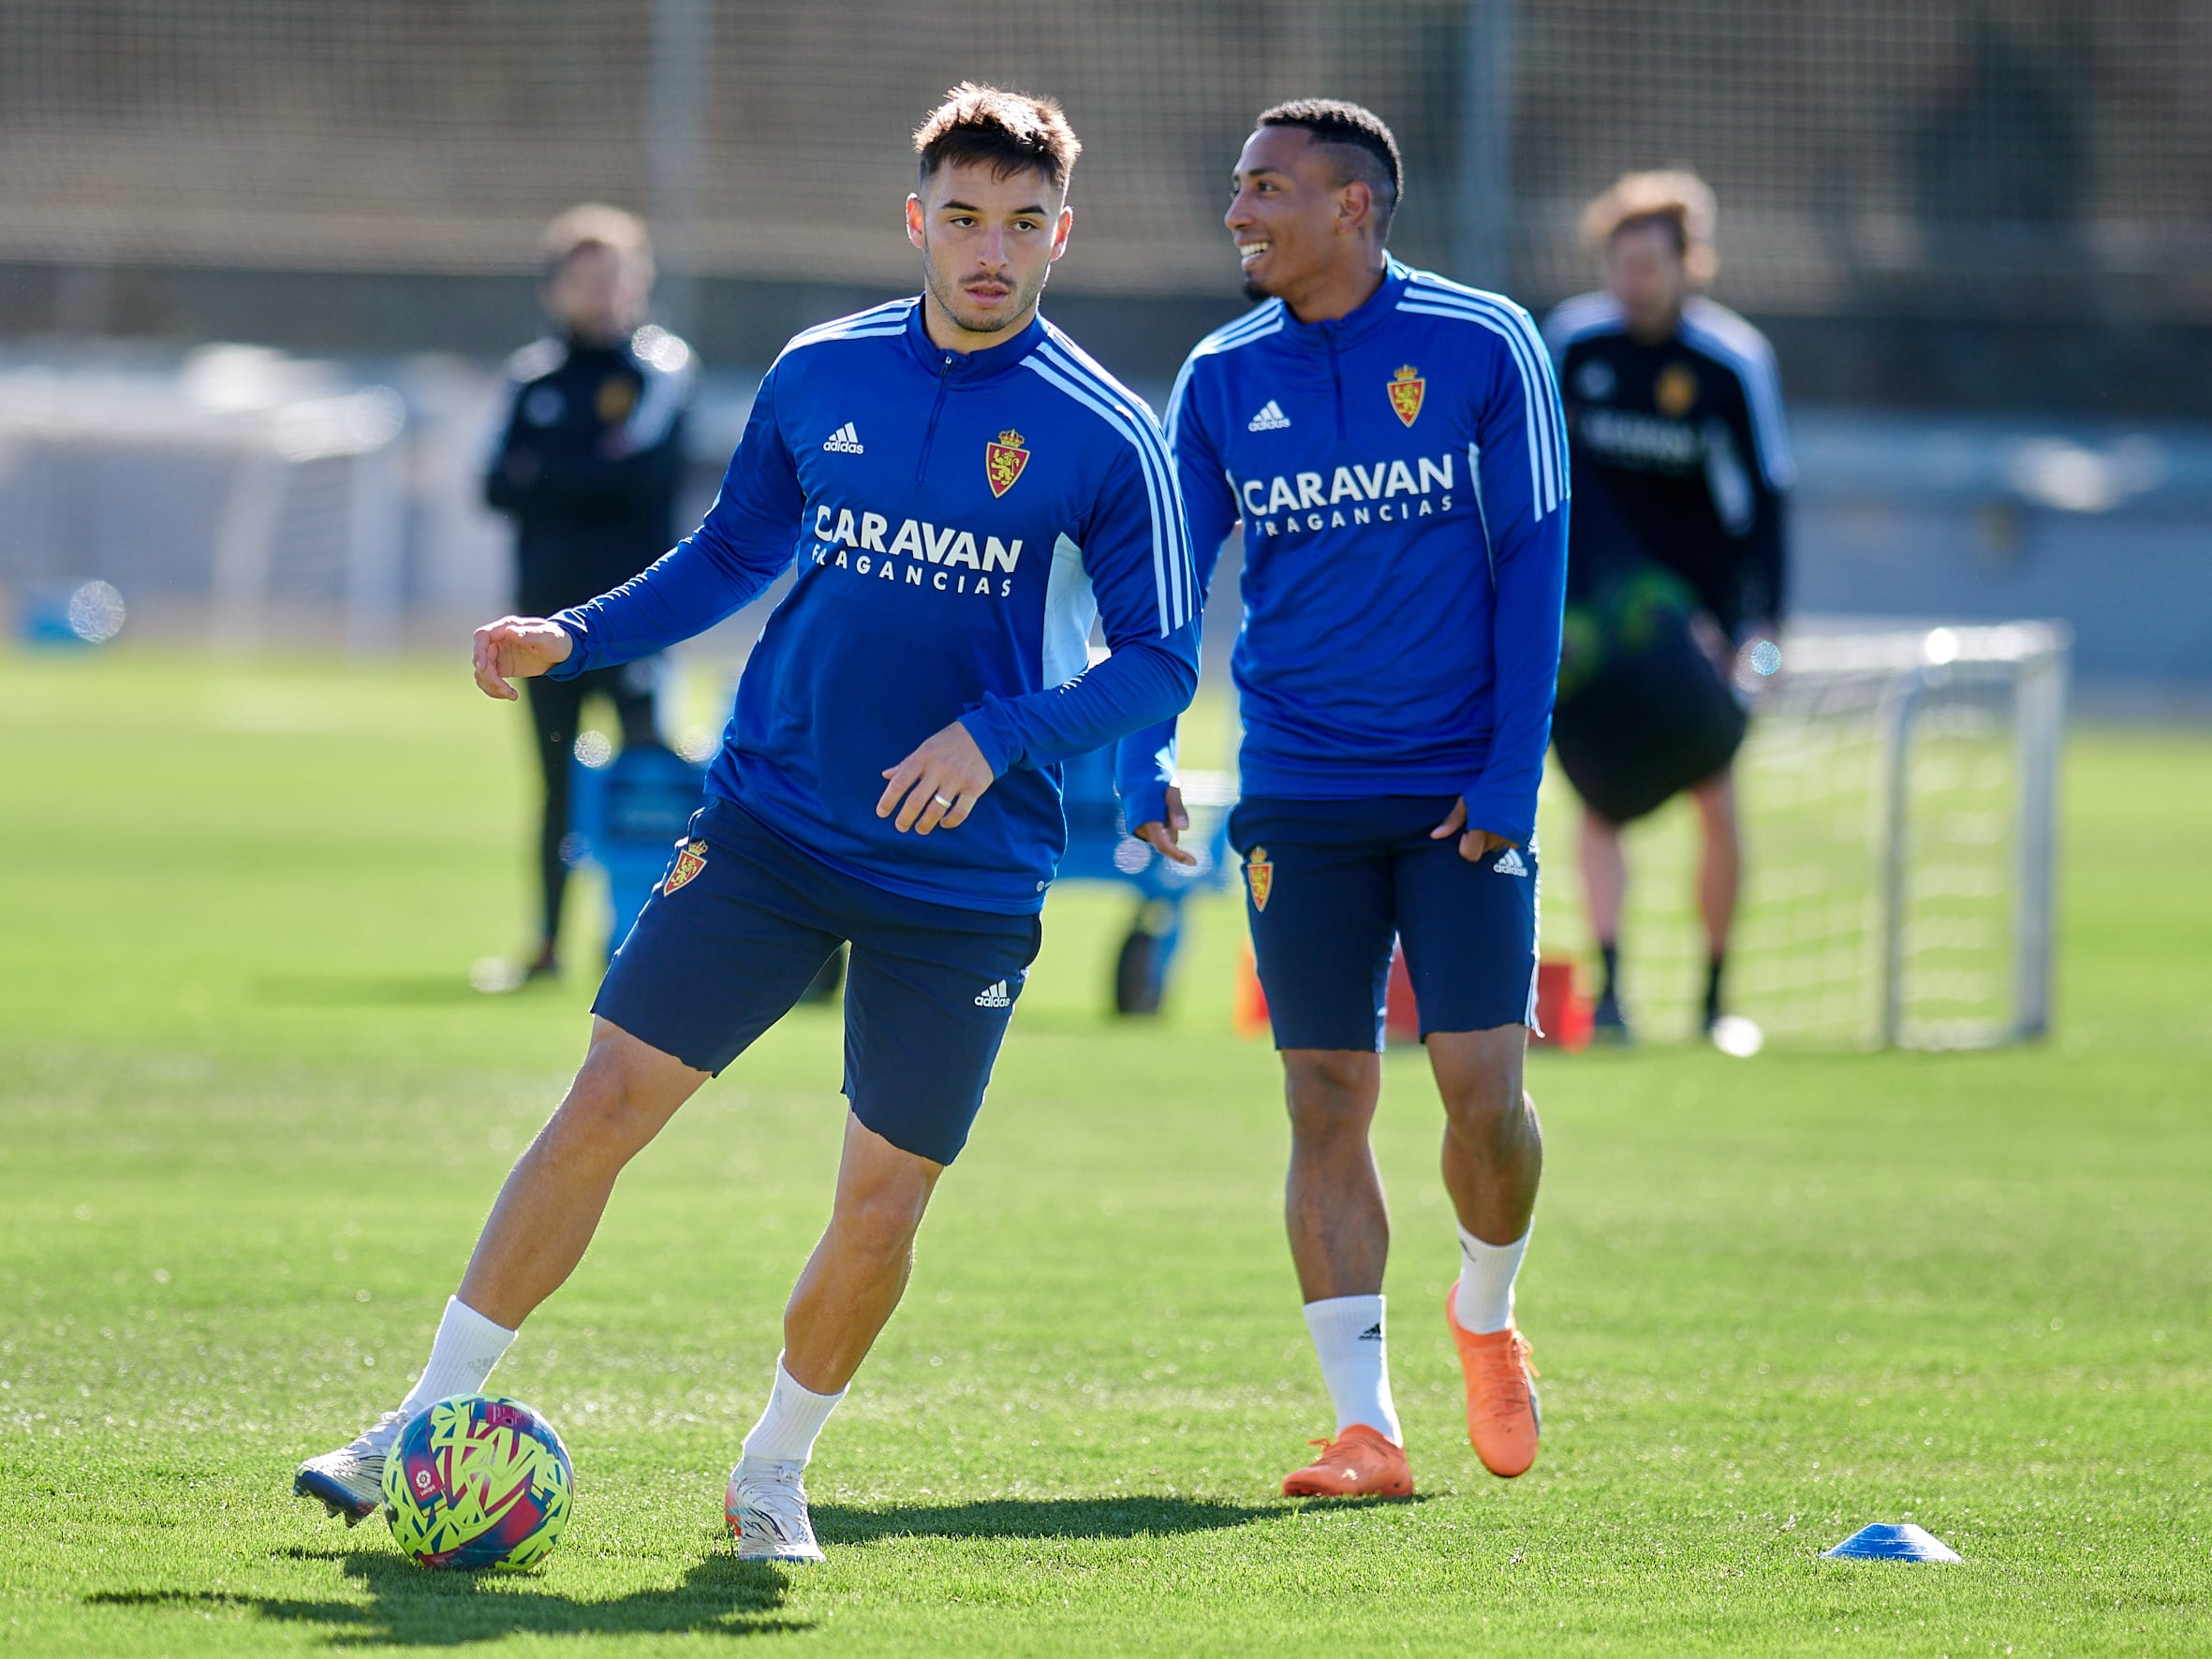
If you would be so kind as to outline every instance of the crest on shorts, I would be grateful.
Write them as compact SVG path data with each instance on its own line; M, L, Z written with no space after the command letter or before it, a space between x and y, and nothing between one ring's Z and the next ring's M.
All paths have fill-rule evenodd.
M1246 859L1244 868L1251 899L1256 910L1264 911L1271 894L1274 871L1265 847L1254 847Z
M681 844L673 866L665 878L661 888L663 896L671 894L686 884L700 873L706 860L707 844L692 838Z
M1425 383L1416 367L1408 364L1396 369L1387 389L1392 406L1403 424L1411 427L1420 414L1424 398Z
M988 481L995 497L1003 497L1022 475L1029 458L1023 436L1016 431L1009 428L986 447L986 469Z

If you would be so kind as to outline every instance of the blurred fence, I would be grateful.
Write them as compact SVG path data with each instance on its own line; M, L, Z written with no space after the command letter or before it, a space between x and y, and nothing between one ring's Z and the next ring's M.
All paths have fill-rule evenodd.
M1255 110L1280 96L1325 91L1371 102L1397 127L1413 172L1399 251L1546 301L1583 283L1571 222L1582 201L1621 169L1683 160L1703 169L1720 192L1727 297L1758 313L1921 312L1960 306L2023 318L2212 321L2212 9L2149 0L1048 0L983 12L940 0L855 0L825 7L708 0L396 0L346 7L283 0L13 0L0 8L0 262L465 273L527 272L543 219L583 196L650 209L677 273L904 286L911 268L891 217L909 178L905 135L943 87L963 77L996 79L1062 97L1087 146L1076 191L1082 228L1062 291L1154 294L1227 286L1218 218L1227 170Z

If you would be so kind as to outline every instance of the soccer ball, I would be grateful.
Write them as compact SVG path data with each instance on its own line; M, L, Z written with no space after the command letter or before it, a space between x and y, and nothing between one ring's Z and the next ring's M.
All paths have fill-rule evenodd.
M387 1456L382 1482L386 1516L401 1551L422 1566L440 1569L526 1569L544 1560L557 1542L569 1515L573 1476L570 1457L553 1426L524 1404L506 1398L468 1396L438 1401L408 1420Z

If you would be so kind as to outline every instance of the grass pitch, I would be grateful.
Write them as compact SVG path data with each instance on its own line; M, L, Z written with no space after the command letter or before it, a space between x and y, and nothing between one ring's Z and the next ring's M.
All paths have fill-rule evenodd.
M687 1651L742 1634L795 1652L2172 1652L2212 1650L2212 738L2084 735L2069 752L2059 1035L2013 1053L1726 1060L1688 1050L1535 1061L1551 1160L1521 1304L1544 1375L1546 1446L1534 1472L1509 1485L1480 1473L1460 1431L1457 1372L1438 1307L1456 1258L1433 1161L1438 1123L1418 1054L1393 1056L1379 1146L1395 1209L1393 1358L1421 1499L1339 1508L1272 1495L1328 1418L1276 1216L1284 1134L1273 1056L1227 1034L1235 911L1204 907L1171 1014L1155 1026L1112 1026L1099 1012L1119 898L1065 891L973 1146L939 1191L910 1295L826 1436L811 1478L830 1564L804 1573L738 1565L723 1546L719 1490L774 1361L781 1300L824 1215L841 1118L834 1013L800 1012L687 1109L627 1176L576 1281L534 1320L497 1380L563 1428L580 1475L574 1524L543 1572L475 1580L405 1566L376 1521L349 1533L288 1495L296 1458L336 1443L403 1391L500 1176L582 1052L589 982L495 1000L467 991L468 962L516 941L524 899L522 717L475 696L460 665L242 667L121 649L80 658L0 657L0 1645L11 1652L179 1653L459 1646L566 1652ZM1866 1520L1924 1523L1967 1558L1951 1568L1821 1562L1816 1554Z

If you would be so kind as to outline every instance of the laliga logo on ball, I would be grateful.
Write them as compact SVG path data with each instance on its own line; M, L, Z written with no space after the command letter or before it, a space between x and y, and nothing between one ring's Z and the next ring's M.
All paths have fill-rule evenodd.
M569 1515L573 1478L570 1458L553 1427L525 1404L507 1399L469 1396L439 1401L409 1419L388 1453L382 1485L386 1517L401 1551L422 1567L445 1570L524 1570L542 1561L557 1543Z

